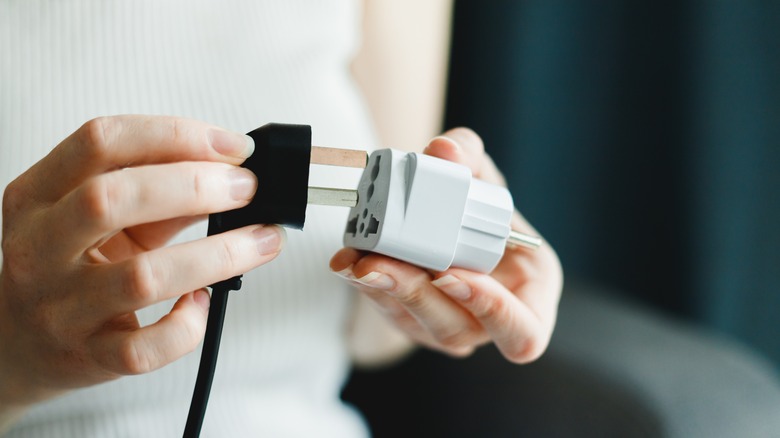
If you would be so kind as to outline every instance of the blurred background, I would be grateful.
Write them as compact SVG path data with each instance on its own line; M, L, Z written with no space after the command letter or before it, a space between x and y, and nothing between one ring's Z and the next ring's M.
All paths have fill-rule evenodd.
M730 1L567 1L459 0L455 5L446 127L466 124L482 135L489 152L505 172L517 206L559 251L568 283L586 282L607 288L667 312L693 320L747 343L780 367L780 107L780 1Z
M456 0L454 12L445 128L467 125L483 136L486 147L507 178L517 206L559 252L566 280L558 321L548 352L537 362L520 367L508 363L490 346L466 360L457 361L422 349L391 369L354 371L343 397L362 410L377 437L411 436L676 437L780 437L780 271L780 1Z

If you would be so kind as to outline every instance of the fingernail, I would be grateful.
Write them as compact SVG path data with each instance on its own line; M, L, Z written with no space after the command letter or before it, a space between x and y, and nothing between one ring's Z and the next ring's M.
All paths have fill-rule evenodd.
M257 245L258 252L262 255L267 255L276 253L280 251L286 239L286 233L283 228L276 226L268 225L270 226L263 226L256 229L252 232L254 238Z
M451 144L454 148L456 151L460 151L462 149L456 140L448 136L442 135L441 135L434 137L428 144L432 143L437 140L444 140Z
M347 280L351 281L356 279L352 270L353 264L350 264L349 266L344 269L339 271L335 271L331 270L332 273Z
M469 128L461 127L450 129L444 136L450 139L461 149L468 146L473 146L467 149L473 149L473 147L478 147L482 142L482 141L478 134Z
M467 300L471 295L472 291L468 284L450 274L449 274L431 282L431 284L438 288L448 295L459 300Z
M247 158L253 154L255 146L253 139L246 135L232 132L216 128L211 128L208 133L208 137L210 141L211 146L219 153L226 156L241 158Z
M193 299L202 309L207 310L210 308L210 296L207 291L201 289L194 292L193 295Z
M257 188L257 178L252 172L247 169L241 168L235 168L228 171L228 175L230 182L230 196L235 200L251 200L254 195Z
M391 290L395 287L396 283L394 279L389 276L389 275L377 272L371 272L364 276L355 280L359 283L373 288L384 290Z

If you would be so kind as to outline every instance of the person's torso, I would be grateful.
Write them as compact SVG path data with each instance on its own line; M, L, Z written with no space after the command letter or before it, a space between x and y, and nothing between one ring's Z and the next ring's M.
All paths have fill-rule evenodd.
M355 1L74 1L0 1L0 189L44 155L61 140L91 117L124 113L169 114L204 120L243 133L269 122L312 124L314 144L365 149L375 144L366 111L350 79L348 65L358 39L359 12ZM358 417L337 400L348 365L344 336L352 298L349 289L328 271L328 259L340 246L347 209L309 206L304 232L289 230L286 248L276 261L246 274L242 291L231 293L217 372L202 436L358 436L366 432ZM72 393L34 408L8 436L175 436L182 432L197 369L198 351L150 375L130 377ZM360 172L312 167L312 184L348 187L355 184ZM170 309L170 302L142 311L142 322L151 323ZM186 240L205 236L205 223L185 232Z

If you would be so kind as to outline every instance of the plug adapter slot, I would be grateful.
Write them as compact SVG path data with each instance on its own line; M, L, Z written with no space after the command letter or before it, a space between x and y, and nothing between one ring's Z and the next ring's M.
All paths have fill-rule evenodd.
M357 225L359 217L357 216L354 217L348 221L345 233L350 234L354 237L356 236L357 232Z
M373 166L371 170L371 180L372 182L376 180L379 174L380 168L381 156L377 156Z
M392 172L394 159L390 149L377 151L370 156L366 167L357 188L358 194L358 201L356 206L350 211L344 232L345 245L365 249L372 249L376 244L385 224L385 214L388 203L388 196L390 188L389 179Z
M369 219L368 224L368 225L365 232L364 237L368 237L369 234L375 234L378 232L379 226L379 220L377 220L375 216L372 214Z

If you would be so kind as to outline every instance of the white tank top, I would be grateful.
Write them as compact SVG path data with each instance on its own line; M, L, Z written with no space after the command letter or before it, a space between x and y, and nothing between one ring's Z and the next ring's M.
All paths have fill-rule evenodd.
M360 11L355 0L220 1L166 0L121 1L113 0L0 0L0 189L16 177L87 120L95 116L128 113L179 115L203 120L243 133L271 121L312 125L314 144L367 149L376 143L365 108L349 73L349 63L359 38ZM288 245L276 261L246 274L242 291L231 293L218 365L202 437L367 436L367 431L359 415L339 401L339 393L350 364L344 338L353 298L351 290L328 271L328 259L340 246L347 209L309 206L305 231L288 231ZM199 350L160 370L73 392L34 407L9 433L8 437L174 437L183 431L197 370ZM312 184L354 187L361 172L312 167ZM171 302L141 311L141 321L150 324L170 309ZM186 231L180 240L205 237L205 223Z

